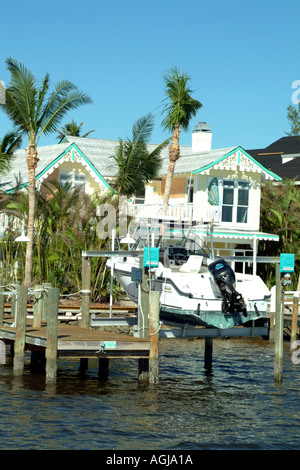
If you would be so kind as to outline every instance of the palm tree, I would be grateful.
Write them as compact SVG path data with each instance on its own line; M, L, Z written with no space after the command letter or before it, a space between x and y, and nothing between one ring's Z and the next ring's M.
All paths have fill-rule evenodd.
M14 58L8 58L6 61L7 67L11 75L9 85L6 89L6 102L1 106L12 121L17 131L28 137L28 151L27 156L29 191L28 236L31 241L27 243L26 254L25 277L24 284L30 287L31 281L31 271L33 238L35 203L35 172L38 161L38 153L37 148L39 140L42 135L47 135L57 130L57 126L68 111L75 109L84 104L93 102L87 95L77 89L75 85L69 81L65 80L58 82L54 87L54 91L50 93L50 79L49 74L46 74L40 86L34 74Z
M5 174L11 168L11 164L15 157L13 153L20 147L22 138L20 134L15 131L11 131L6 133L0 142L0 174Z
M143 190L145 184L154 178L157 174L161 165L161 159L160 154L163 149L168 145L169 139L156 147L150 152L147 146L149 140L154 126L154 120L152 114L149 114L137 120L132 127L132 138L125 140L119 139L119 145L111 158L113 158L118 167L118 172L115 183L118 195L124 195L128 196L140 194Z
M73 119L70 123L66 123L61 129L58 134L57 139L61 140L64 136L68 135L71 136L75 136L79 137L81 132L81 128L83 124L83 122L78 125ZM96 131L92 130L80 137L86 137L91 133Z
M163 128L172 132L172 141L169 150L169 164L165 187L163 203L163 209L162 213L166 216L171 189L175 165L176 162L180 156L179 135L182 129L186 130L188 129L191 117L196 115L197 111L202 107L201 103L191 97L192 91L189 87L188 84L190 80L186 73L180 73L177 67L173 67L163 76L166 88L166 104L163 111L166 115L162 122Z

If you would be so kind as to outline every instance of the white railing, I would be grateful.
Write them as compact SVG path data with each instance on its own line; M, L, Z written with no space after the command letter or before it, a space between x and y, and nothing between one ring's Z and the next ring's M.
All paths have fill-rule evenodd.
M182 219L195 220L209 222L213 219L216 224L221 221L221 206L212 206L208 205L203 207L196 207L191 203L189 204L169 204L166 216ZM162 215L162 204L143 204L140 202L137 204L130 204L128 207L128 211L129 215L137 217L157 218Z
M135 217L156 218L162 216L162 204L132 204L128 206L128 214ZM182 219L193 219L193 209L194 209L192 204L185 205L169 205L166 216Z

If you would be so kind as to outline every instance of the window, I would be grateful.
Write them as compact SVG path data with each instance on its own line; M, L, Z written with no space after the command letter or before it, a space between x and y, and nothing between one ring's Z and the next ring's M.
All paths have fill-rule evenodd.
M84 192L85 190L85 174L78 173L72 172L60 172L59 175L59 182L62 184L69 183L75 188L80 187Z
M247 223L248 219L249 193L250 183L245 181L223 180L222 203L222 222L236 223Z
M186 189L187 203L193 203L194 185L194 179L192 178L187 178L186 181Z

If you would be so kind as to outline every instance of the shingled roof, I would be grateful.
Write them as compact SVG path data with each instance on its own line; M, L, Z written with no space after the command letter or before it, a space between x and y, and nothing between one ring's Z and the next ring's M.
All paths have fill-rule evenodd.
M300 136L289 136L285 137L282 137L265 148L247 150L248 153L264 166L284 179L294 179L300 183ZM285 157L291 158L291 160L284 162Z
M72 152L77 152L81 159L81 163L88 169L95 178L102 182L105 186L109 187L108 181L116 175L117 171L117 167L112 157L119 143L118 141L90 138L67 136L58 144L38 148L38 156L39 160L36 170L36 181L41 182ZM193 152L192 148L188 146L180 146L180 150L181 156L176 163L175 170L175 175L182 175L200 173L205 171L229 157L236 151L243 153L246 157L252 159L253 163L257 166L257 171L261 171L268 177L279 179L280 173L272 169L269 171L268 161L260 161L260 159L252 156L250 152L246 153L241 147L234 147L203 151L201 152ZM26 160L26 149L20 149L15 152L15 158L10 173L1 179L0 184L4 186L6 191L12 191L17 187L16 177L21 176L21 181L17 182L25 187L28 183L28 172ZM162 159L162 166L160 170L160 176L163 177L167 174L169 162L169 152L168 148L164 148L161 153ZM155 144L148 144L149 152L158 146Z

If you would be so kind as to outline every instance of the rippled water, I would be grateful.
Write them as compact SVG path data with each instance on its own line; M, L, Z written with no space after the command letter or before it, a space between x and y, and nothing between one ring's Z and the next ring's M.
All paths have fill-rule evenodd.
M158 385L140 386L137 380L138 360L111 360L108 381L98 381L98 361L89 360L89 370L83 375L79 374L78 361L59 361L57 384L46 386L44 374L31 374L27 368L21 378L14 377L11 365L0 366L0 439L2 449L102 450L137 450L266 449L300 449L300 366L292 363L288 344L284 344L283 382L277 386L273 380L274 346L266 340L248 339L215 339L213 347L213 371L208 376L204 369L204 340L160 340L160 381Z

